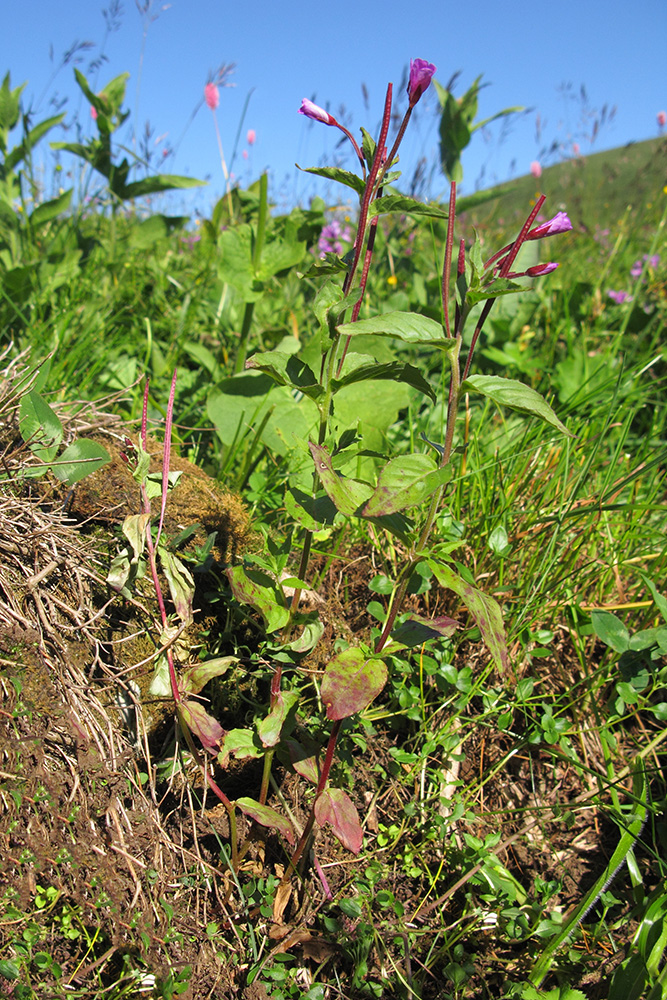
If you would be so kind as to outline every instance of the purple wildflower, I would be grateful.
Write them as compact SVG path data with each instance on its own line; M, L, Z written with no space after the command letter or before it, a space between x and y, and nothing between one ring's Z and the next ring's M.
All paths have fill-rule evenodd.
M415 59L410 61L410 70L409 81L407 90L409 98L410 107L414 106L428 88L432 78L436 71L436 66L423 59Z
M550 262L548 263L540 264L527 268L525 274L530 277L539 277L550 273L559 267L559 264L554 262Z
M627 292L623 291L608 290L608 297L618 304L622 304L627 301L632 301L632 297Z
M328 224L323 227L318 242L318 247L320 252L320 256L324 257L327 252L332 252L338 255L342 254L343 248L341 241L350 242L351 238L350 226L343 227L339 221L334 219Z
M555 235L572 230L572 224L569 218L565 212L559 211L553 218L531 230L526 238L528 240L540 239L549 236Z
M637 260L633 265L630 270L630 276L636 279L640 277L642 273L643 269L643 260Z
M304 97L298 112L312 119L328 125L337 125L335 118L320 107Z

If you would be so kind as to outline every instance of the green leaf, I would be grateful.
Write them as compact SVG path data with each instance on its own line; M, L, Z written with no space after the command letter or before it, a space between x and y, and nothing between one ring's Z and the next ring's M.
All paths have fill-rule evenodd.
M218 755L218 762L223 768L227 766L230 756L237 760L250 759L256 759L262 756L263 751L258 742L256 732L250 729L232 729L225 733L221 745L221 749Z
M598 638L616 652L623 653L630 649L630 638L628 630L620 619L612 613L607 611L596 610L591 613L591 623Z
M541 419L568 436L573 436L558 418L550 406L542 396L530 387L518 381L497 376L473 375L466 379L461 386L461 392L477 392L491 399L499 406L505 406L511 409L537 416Z
M412 198L399 195L386 195L374 200L369 207L369 218L382 214L395 212L417 216L433 217L443 219L448 219L448 212L436 203L424 203Z
M22 396L19 406L19 428L24 441L29 444L31 449L45 461L51 461L55 456L63 436L63 430L61 422L55 413L41 395L33 390Z
M238 657L231 656L217 657L207 661L193 665L182 672L179 679L179 689L184 694L194 695L199 693L212 678L225 675L230 667L238 663Z
M337 327L338 332L343 336L377 335L395 337L412 344L422 344L440 348L448 351L453 349L457 343L456 339L446 337L442 325L431 318L415 313L397 311L387 313L352 323L342 324Z
M341 183L355 190L359 195L363 195L365 188L365 183L361 177L349 171L335 167L319 167L303 168L296 164L297 168L305 172L324 177Z
M293 830L288 820L271 807L261 804L255 800L250 798L241 798L236 800L235 804L244 814L249 816L261 825L267 827L276 829L287 839L290 844L294 843L295 839Z
M177 613L184 624L190 624L193 620L193 604L195 589L194 580L190 571L172 552L160 545L158 551L161 565L169 586L171 597Z
M417 453L398 457L389 461L381 470L375 491L364 507L362 513L366 517L375 517L391 514L422 503L429 498L445 483L451 478L451 468L439 468L429 455Z
M64 450L51 468L56 478L70 486L78 482L88 475L98 470L111 461L110 455L102 445L93 440L82 438L75 441Z
M321 696L327 710L327 718L334 720L346 718L366 708L383 689L387 679L387 669L383 660L373 657L368 657L357 647L352 647L336 655L326 667L321 687Z
M127 200L165 191L179 189L187 189L204 185L208 182L183 176L160 174L127 184L122 185L117 193L123 200Z
M314 531L320 530L325 526L332 525L337 513L337 508L326 492L320 491L315 498L296 487L287 487L285 493L285 508L290 517L307 530Z
M53 219L69 208L73 192L71 188L57 198L44 202L34 209L30 216L30 223L35 226L41 225Z
M306 363L295 356L279 351L256 353L246 361L246 369L259 370L269 375L277 384L289 386L316 400L325 392L324 387L319 384L313 371Z
M509 668L509 657L501 609L495 600L465 581L450 568L429 558L428 563L440 585L456 593L464 602L479 628L485 643L501 672L506 676Z
M296 706L299 700L299 694L294 691L279 691L276 697L268 715L257 724L257 732L264 747L274 747L280 740L283 727L290 713Z
M331 457L324 446L317 445L311 442L309 446L319 476L326 492L339 511L348 516L354 515L360 506L367 500L374 490L369 484L346 478L336 472L333 467Z
M294 771L316 786L319 782L320 774L318 764L318 758L319 748L307 736L303 744L293 739L286 740L286 744Z
M434 402L436 401L436 394L419 370L414 366L399 361L381 364L373 359L366 362L362 362L347 372L339 379L332 379L332 385L335 392L346 386L365 381L386 380L405 383L426 395ZM353 360L355 356L348 355L346 362ZM367 356L361 355L356 355L357 358L362 358Z
M14 980L18 978L20 974L20 970L18 965L15 961L9 960L0 960L0 976L9 980Z
M255 422L260 420L264 409L270 405L267 399L268 394L274 387L274 382L269 376L262 373L247 372L224 379L209 393L206 404L207 414L215 426L217 434L225 445L230 446L237 440L246 436Z
M319 825L323 826L328 823L331 827L334 834L343 846L355 855L360 853L363 842L363 834L358 814L352 802L345 792L336 788L327 788L320 794L315 804L315 816Z
M267 632L273 632L285 626L289 619L289 610L285 605L283 594L275 582L266 574L256 569L245 569L240 564L227 570L227 575L230 581L232 591L236 599L255 608L261 614L264 619Z

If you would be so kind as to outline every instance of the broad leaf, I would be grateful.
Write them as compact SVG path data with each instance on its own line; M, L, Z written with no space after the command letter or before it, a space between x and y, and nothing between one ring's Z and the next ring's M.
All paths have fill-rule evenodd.
M152 515L144 513L145 514L129 515L124 519L121 529L123 533L130 543L133 552L132 561L135 564L142 554L144 549L146 528L150 521Z
M73 192L71 188L58 197L41 204L30 214L30 223L35 226L40 225L52 220L69 208Z
M158 546L159 555L162 568L168 583L171 597L177 613L184 624L190 624L193 619L193 602L195 590L194 580L188 568L171 552L162 546Z
M244 813L263 826L276 829L287 839L290 844L293 844L295 840L294 833L291 825L286 818L280 815L277 811L250 798L241 798L236 800L235 805Z
M363 844L363 834L357 811L353 804L345 792L336 788L326 788L315 802L315 817L320 826L330 825L334 834L344 847L354 854L359 854Z
M169 190L186 189L204 185L208 182L184 176L167 175L161 174L123 185L118 193L125 200L144 196Z
M365 188L365 182L358 176L349 171L335 167L319 167L303 168L296 164L297 168L305 172L324 177L341 183L355 190L359 195L363 195Z
M309 446L319 477L326 492L340 512L351 517L373 492L371 485L356 480L348 479L338 474L333 468L331 457L326 448L311 442Z
M225 733L217 759L221 767L226 767L230 757L241 760L248 759L256 759L262 756L263 752L254 729L232 729Z
M430 640L451 636L460 625L457 621L445 616L431 619L416 614L412 615L393 630L391 634L392 639L406 646L411 647L422 644Z
M110 455L102 445L93 440L80 438L68 446L62 453L52 467L53 474L61 481L71 486L78 482L86 476L98 470L111 461Z
M345 374L339 379L332 379L334 393L346 386L364 381L387 380L406 383L426 395L435 403L436 399L435 392L417 368L409 364L399 361L381 364L373 360L362 364Z
M179 687L183 694L198 694L211 679L226 674L230 667L240 661L234 655L214 658L187 668L180 674Z
M421 454L412 454L398 457L389 461L381 470L375 491L364 507L362 512L365 517L374 517L388 515L422 503L429 498L446 482L450 479L452 473L450 468L440 469L429 455Z
M456 339L447 337L441 324L430 318L419 314L398 311L387 313L352 323L342 324L337 327L338 332L343 336L377 335L395 337L412 344L423 344L447 350L453 349L457 343Z
M289 752L292 765L296 772L310 782L315 785L319 784L320 774L318 763L318 747L308 740L306 746L293 739L287 739L286 744Z
M386 195L374 200L369 207L369 218L382 214L396 212L416 216L422 216L448 219L448 212L436 203L426 203L401 195Z
M49 461L55 457L63 436L62 424L56 414L40 394L33 389L22 397L19 406L19 427L21 435L25 442L29 443L31 449L45 461Z
M610 612L598 610L591 613L591 622L595 633L605 644L616 652L623 653L630 649L630 635L625 625L617 616Z
M290 712L294 709L299 699L298 693L293 691L279 691L268 714L257 726L257 731L262 744L266 747L273 747L279 742L282 730Z
M338 509L324 490L317 494L315 498L296 487L287 487L285 493L285 508L290 517L304 528L311 531L317 531L326 525L332 525Z
M573 436L558 418L551 407L542 396L530 387L518 381L497 376L472 375L461 384L461 392L477 392L493 400L497 405L504 406L517 411L535 415L568 436Z
M176 708L182 723L199 738L203 746L211 752L217 752L225 732L218 722L206 712L202 704L191 700L180 701Z
M266 372L278 385L286 385L301 392L315 400L319 398L325 391L323 386L319 384L311 368L305 362L294 356L280 351L257 353L246 361L246 368Z
M383 660L373 657L368 657L357 647L352 647L336 655L326 667L321 687L321 696L327 710L327 716L331 721L346 718L366 708L384 688L387 678L387 669Z
M285 626L289 619L289 611L285 604L282 592L271 578L267 574L255 569L245 569L240 564L227 570L232 591L237 600L251 606L260 612L265 622L267 632L273 632Z
M503 674L507 674L509 667L509 656L501 609L495 600L465 581L448 566L429 559L428 563L441 586L453 591L461 598L472 615L492 656Z

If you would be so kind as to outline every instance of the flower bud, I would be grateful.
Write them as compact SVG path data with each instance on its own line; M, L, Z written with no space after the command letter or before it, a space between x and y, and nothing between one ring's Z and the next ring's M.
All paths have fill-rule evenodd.
M328 125L338 125L334 117L308 99L304 98L298 112L312 119Z
M548 236L555 235L572 230L572 224L569 218L565 212L559 211L553 218L531 230L526 237L527 240L539 239Z
M436 67L432 64L423 59L416 59L410 61L410 70L409 81L407 90L409 98L410 107L414 106L428 88L432 78L436 71Z
M214 83L210 82L205 85L204 94L205 101L209 109L214 110L219 106L219 89Z
M528 277L539 277L550 273L559 267L559 263L550 262L545 264L539 264L528 268L525 273Z

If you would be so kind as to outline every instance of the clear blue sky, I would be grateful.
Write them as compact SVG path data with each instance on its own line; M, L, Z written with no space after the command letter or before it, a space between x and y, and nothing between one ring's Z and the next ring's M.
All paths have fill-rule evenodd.
M609 0L605 4L575 0L549 4L516 0L509 4L480 0L476 3L356 0L321 3L211 0L176 0L154 3L144 18L133 0L123 1L119 29L106 36L102 7L109 9L112 0L98 4L85 0L26 0L4 7L0 40L0 75L9 70L13 87L27 80L25 103L34 106L36 121L53 113L49 100L67 97L68 118L78 113L86 134L93 130L88 108L75 85L72 63L58 70L62 57L74 42L94 42L76 64L85 74L101 50L108 61L88 75L96 90L122 71L131 73L125 105L132 112L129 122L140 134L149 120L157 159L165 148L176 149L160 169L210 179L210 186L196 202L206 212L224 189L211 111L203 105L190 122L208 77L223 63L237 64L217 111L226 158L231 155L245 100L252 91L234 169L245 182L270 169L272 198L284 204L318 193L336 198L334 189L295 170L295 160L305 167L329 161L339 132L296 114L302 97L309 97L336 114L344 105L347 123L354 135L362 125L376 132L388 80L398 87L411 57L425 58L438 66L437 78L444 86L455 71L462 71L455 93L461 94L480 73L489 85L481 93L480 114L484 118L511 104L533 108L503 135L497 124L484 136L476 132L464 158L465 190L472 190L483 174L484 184L526 173L542 147L556 140L569 148L577 140L583 154L657 135L656 112L667 108L667 3L663 0ZM407 176L419 156L426 155L430 168L437 165L437 101L432 87L419 105L419 115L402 148L402 164ZM591 146L578 95L584 84L590 110L616 107L616 116ZM431 195L443 192L446 183L436 172ZM255 146L246 145L247 129L256 130ZM368 89L369 107L364 106L362 84ZM542 127L541 139L535 135L538 114ZM121 135L130 144L129 126ZM570 84L570 98L561 90Z

